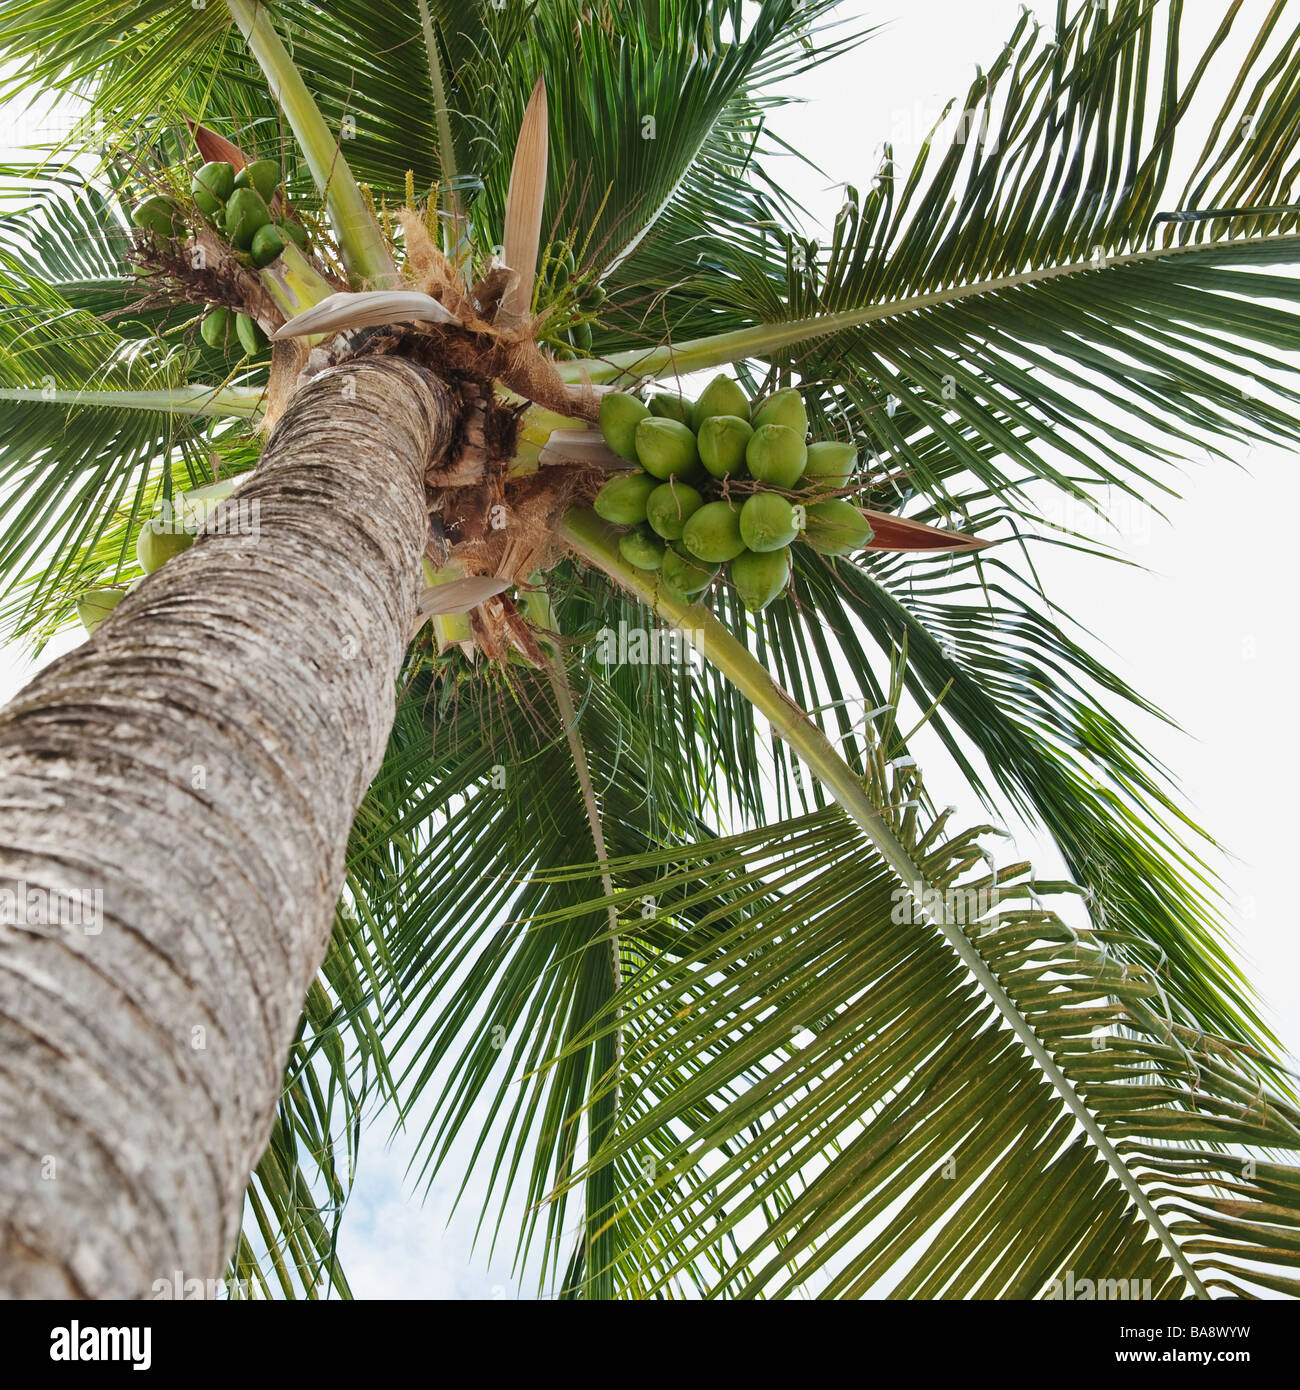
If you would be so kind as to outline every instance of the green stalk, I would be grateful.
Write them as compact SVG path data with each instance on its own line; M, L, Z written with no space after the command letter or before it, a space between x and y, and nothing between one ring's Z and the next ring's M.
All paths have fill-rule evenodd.
M182 386L152 390L130 390L11 388L0 388L0 401L20 401L89 406L104 408L149 410L172 414L252 419L261 413L265 405L265 388L221 388L199 384L188 384Z
M560 713L584 805L606 897L612 899L615 889L608 868L608 853L602 822L563 655L559 647L553 647L547 659L547 675ZM587 1299L604 1301L613 1298L615 1293L610 1267L614 1245L608 1218L615 1208L614 1170L607 1165L593 1172L587 1180L586 1215L587 1254L583 1294ZM613 1074L614 1085L593 1101L588 1120L591 1152L597 1152L611 1132L619 1104L623 1050L623 1035L621 1023L611 1033L602 1032L595 1041L593 1072L597 1079ZM617 995L622 987L618 914L612 901L608 908L608 999ZM556 625L548 591L544 588L529 596L530 614L539 626L554 632Z
M325 199L334 233L355 288L386 289L398 285L398 275L391 255L338 145L263 7L254 0L227 0L228 8L266 78L273 98L281 106L317 185Z
M625 562L617 549L617 532L584 507L567 512L559 527L560 537L579 555L682 632L692 646L758 710L870 840L915 901L915 909L943 936L974 976L1063 1099L1144 1216L1198 1297L1209 1298L1205 1287L1157 1211L1090 1110L953 916L942 891L931 892L923 871L869 798L861 781L820 730L734 635L701 605L685 603L668 593L655 572L638 570ZM926 902L944 904L937 912Z
M461 216L454 184L457 174L453 141L446 98L445 84L436 35L427 0L418 0L418 4L426 51L431 89L434 101L434 113L437 130L437 155L442 186L440 192L452 215L453 229L452 250L453 254L459 244L461 229Z
M296 245L288 243L278 258L259 272L259 278L286 320L291 319L333 294L335 289L311 264ZM314 335L306 339L310 347L326 335Z
M653 349L626 351L598 360L556 363L559 374L568 382L610 383L622 379L659 378L719 367L754 357L762 358L813 339L864 326L869 323L978 296L1079 274L1100 272L1096 261L1046 267L986 281L950 287L922 295L772 324L763 324ZM1240 246L1245 238L1227 242L1213 242L1152 249L1106 257L1104 270L1194 253L1208 254L1224 246ZM1300 240L1300 233L1283 237L1255 238L1279 242Z

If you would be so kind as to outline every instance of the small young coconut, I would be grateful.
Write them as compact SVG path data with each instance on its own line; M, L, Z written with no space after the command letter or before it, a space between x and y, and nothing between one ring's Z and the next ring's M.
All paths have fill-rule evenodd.
M749 402L743 390L737 383L725 376L719 375L708 385L694 404L692 415L692 425L697 432L706 420L715 416L724 415L748 418Z
M84 592L76 601L76 608L78 616L88 633L93 633L100 624L125 596L125 590L110 588L94 588Z
M670 546L665 551L662 561L662 575L665 585L671 593L683 600L692 599L708 588L718 571L717 565L703 563L691 557L684 556Z
M224 230L231 243L241 250L248 250L257 231L270 222L270 213L266 203L255 189L248 187L240 187L235 189L226 205L224 221Z
M790 579L790 564L788 547L763 553L746 550L732 560L730 570L732 581L744 606L752 612L759 612L784 591Z
M637 425L651 414L648 407L636 397L624 392L607 392L601 398L599 410L599 425L605 440L617 455L630 462L638 462L635 440Z
M845 555L862 548L870 541L874 533L870 524L862 512L847 501L835 498L809 505L807 509L806 540L820 553L827 556Z
M184 231L184 221L180 208L172 198L161 195L153 195L141 202L130 215L134 225L164 239L176 238Z
M656 570L661 567L666 549L665 542L645 525L640 525L622 534L619 539L619 550L624 559L637 568L645 570Z
M137 542L137 558L145 574L151 574L175 555L186 549L194 542L195 536L174 523L155 518L145 523L139 534Z
M786 388L776 392L757 407L751 418L756 429L766 425L781 425L794 430L802 441L806 435L808 426L806 409L800 392L793 388Z
M683 529L682 544L697 559L714 564L728 561L746 548L739 527L740 508L731 502L719 500L704 505L689 518Z
M310 233L305 225L290 218L286 218L274 224L280 231L285 242L292 241L302 250L307 250L310 242Z
M637 426L635 440L638 460L646 471L662 480L686 475L697 467L699 459L696 437L688 427L678 421L646 415Z
M834 491L847 486L853 474L857 457L857 448L849 443L828 440L816 442L807 446L807 459L803 482L811 487Z
M686 522L705 502L699 491L690 485L674 479L658 486L649 496L646 509L646 519L653 530L667 541L680 539Z
M218 349L225 349L228 345L231 325L229 309L223 305L211 305L200 324L200 336L208 346Z
M268 346L267 336L258 324L248 315L238 314L235 321L236 333L241 345L248 356L256 356Z
M205 215L215 218L235 189L235 171L232 165L224 161L210 161L199 168L193 177L191 191L196 204Z
M280 182L281 169L279 161L274 159L264 159L247 164L235 175L233 185L235 189L251 189L256 191L265 202L270 202Z
M741 535L748 549L755 552L772 552L786 547L798 536L798 526L793 505L783 497L771 492L757 492L746 499L741 509L739 526Z
M657 393L651 397L648 403L650 413L659 418L673 419L689 427L692 423L692 404L676 393Z
M756 429L746 449L746 464L754 478L775 488L788 489L794 487L805 470L807 451L802 436L788 426L776 424L764 424Z
M747 447L754 432L746 420L737 416L717 415L707 418L700 427L698 435L698 447L701 460L706 470L713 476L719 478L743 472Z
M617 525L636 525L646 521L648 498L659 487L658 480L643 472L639 471L613 477L603 485L594 499L593 508L600 518Z
M285 246L285 240L280 231L274 224L267 224L257 229L250 244L250 253L254 266L261 268L268 265L280 256Z

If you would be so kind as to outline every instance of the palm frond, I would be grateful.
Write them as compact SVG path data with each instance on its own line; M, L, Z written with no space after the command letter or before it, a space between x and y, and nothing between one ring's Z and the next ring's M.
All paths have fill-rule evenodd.
M922 789L913 767L890 768L877 748L867 784L943 904L912 914L908 889L836 808L699 847L708 869L677 849L610 865L613 874L656 867L665 901L693 906L707 932L663 909L658 924L673 946L628 981L616 1001L625 1055L613 1138L590 1158L587 1174L613 1164L619 1174L621 1255L610 1271L621 1293L663 1297L697 1281L713 1296L782 1297L806 1289L821 1297L1059 1298L1067 1281L1119 1281L1132 1298L1298 1291L1295 1202L1300 1172L1274 1158L1300 1140L1300 1111L1260 1085L1243 1052L1169 1018L1158 974L1123 963L1131 941L1121 929L1073 931L1042 901L1063 885L1035 884L1025 864L989 869L979 827L957 833L916 809ZM1045 1076L931 919L952 919L1061 1073ZM1092 1116L1105 1148L1077 1128L1080 1105ZM795 1194L787 1203L764 1200L777 1185Z

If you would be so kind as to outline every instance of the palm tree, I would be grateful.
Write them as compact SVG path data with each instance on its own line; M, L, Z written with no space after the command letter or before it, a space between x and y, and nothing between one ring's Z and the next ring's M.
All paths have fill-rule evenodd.
M1027 14L957 107L956 133L847 194L827 245L811 241L769 168L765 118L782 84L869 38L835 24L832 0L666 0L115 4L11 7L0 22L7 99L48 92L81 104L75 135L17 168L25 204L0 218L0 384L7 634L39 647L81 611L97 629L0 714L0 1286L7 1294L125 1295L228 1276L248 1293L349 1291L335 1248L362 1125L377 1112L419 1129L421 1176L436 1174L458 1139L471 1141L485 1236L522 1201L515 1255L555 1295L1040 1297L1102 1279L1138 1297L1296 1291L1300 1118L1290 1076L1226 941L1206 840L1122 716L1152 708L1102 663L1033 579L1035 546L1083 543L1044 522L1042 498L1160 500L1164 466L1189 448L1299 439L1291 379L1274 359L1293 343L1300 237L1290 147L1300 126L1300 40L1292 7L1232 1L1206 53L1183 52L1181 0L1064 4L1047 33ZM853 440L863 457L845 492L877 520L874 546L837 559L796 543L788 593L752 615L722 578L694 602L629 560L589 503L616 459L593 428L602 391L723 367L754 397L797 383L816 439ZM261 268L190 197L201 162L277 166L265 194L282 232ZM984 843L1006 815L1028 819L1058 846L1072 881L1043 883ZM204 521L203 536L135 586L139 537L160 502ZM977 823L933 806L915 756L928 742L955 760ZM685 631L694 655L667 650L651 635ZM1211 132L1200 152L1182 150L1188 123ZM1239 71L1226 52L1252 22Z

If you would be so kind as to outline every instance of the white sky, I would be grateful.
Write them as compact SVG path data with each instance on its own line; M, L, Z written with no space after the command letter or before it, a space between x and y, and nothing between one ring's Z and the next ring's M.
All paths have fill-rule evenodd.
M1166 506L1169 520L1129 525L1126 548L1146 572L1042 548L1036 557L1048 594L1110 646L1116 671L1182 722L1186 736L1149 724L1149 746L1177 775L1194 813L1234 856L1223 865L1247 971L1264 996L1270 1017L1293 1054L1300 1049L1300 962L1292 871L1300 753L1291 723L1297 672L1292 525L1300 509L1300 459L1279 450L1257 449L1237 460L1239 468L1189 461L1183 500ZM787 140L812 152L830 176L865 187L874 171L878 141L890 138L903 167L947 98L965 93L977 62L986 66L1012 31L1021 7L1015 0L897 0L857 9L869 21L890 26L853 55L802 79L798 89L811 104L777 115L774 126ZM447 1227L453 1185L439 1184L425 1205L404 1197L403 1169L412 1149L404 1141L385 1152L381 1128L367 1134L340 1250L355 1293L373 1297L514 1297L508 1257L469 1253L479 1203L473 1182L460 1215ZM837 189L791 165L791 188L827 223L842 200ZM979 809L957 781L946 787L932 766L926 783L938 804L955 801L970 819ZM0 701L23 685L31 670L12 651L0 654ZM1197 31L1218 22L1221 6L1199 0L1188 7ZM1041 848L1021 835L1019 847L1042 864ZM51 656L80 640L72 635L51 646ZM508 1255L515 1228L507 1217L503 1246ZM1055 4L1043 5L1043 19L1050 24ZM454 1157L446 1172L461 1172Z

